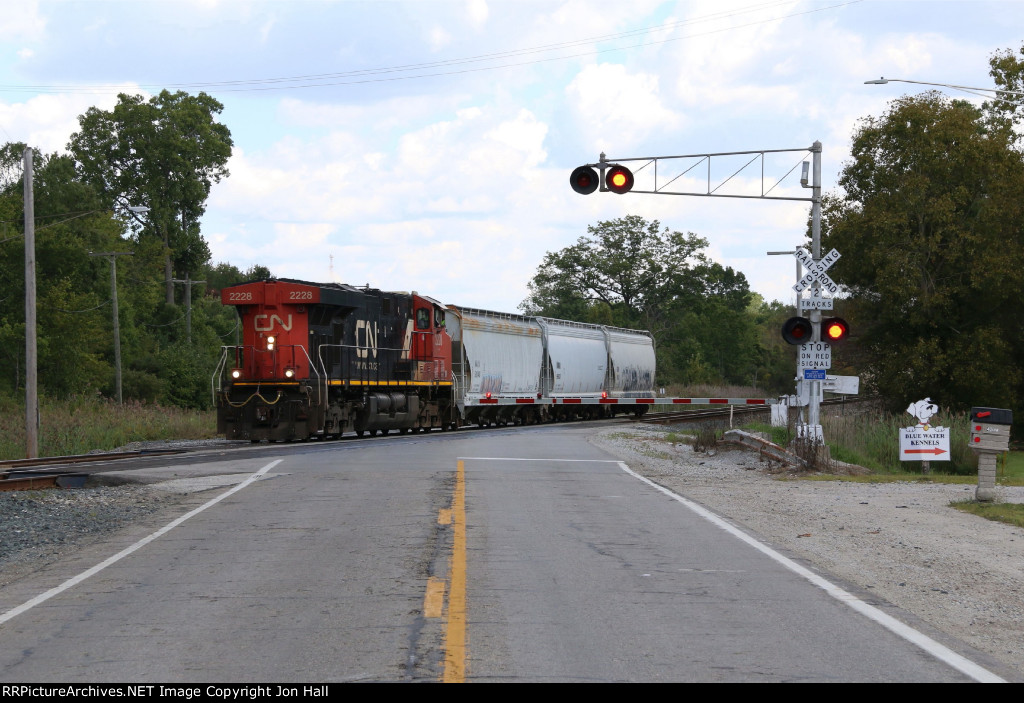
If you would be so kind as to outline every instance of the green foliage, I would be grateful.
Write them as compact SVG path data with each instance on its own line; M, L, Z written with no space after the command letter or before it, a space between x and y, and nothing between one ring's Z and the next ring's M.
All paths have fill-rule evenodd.
M576 244L557 252L548 252L529 286L530 295L519 307L526 313L594 323L650 330L654 334L658 359L658 384L681 383L744 383L766 378L778 383L791 382L792 370L783 375L774 368L785 356L764 346L744 274L709 260L704 251L709 243L698 235L662 229L660 223L633 216L593 224Z
M217 100L202 92L195 96L179 91L172 93L165 90L146 101L139 95L119 94L117 104L110 112L92 107L79 117L80 131L72 135L69 147L84 181L93 187L107 206L132 221L138 234L153 237L163 243L165 298L169 304L174 304L173 272L197 272L209 260L209 250L199 231L199 222L213 183L228 175L226 164L233 144L228 128L214 119L224 108ZM151 208L144 218L130 211L134 205Z
M34 196L36 220L36 261L38 374L39 392L53 399L87 397L99 392L111 397L115 391L111 281L112 269L107 257L90 256L90 252L131 252L131 256L118 256L116 264L122 358L122 382L124 399L202 409L210 406L210 377L218 359L221 345L236 342L239 324L234 309L220 304L219 287L272 276L266 267L255 266L244 273L230 264L200 265L191 277L216 283L217 289L199 284L192 286L191 332L187 331L188 308L167 303L164 294L164 244L158 237L133 235L122 219L113 219L106 199L76 171L74 159L64 155L34 155ZM19 395L25 379L24 251L21 163L25 145L8 144L0 147L0 302L0 394Z
M865 118L854 137L851 161L844 166L839 182L844 192L827 197L823 210L823 248L836 247L844 254L831 271L849 289L848 314L862 358L866 388L887 397L893 410L927 395L944 408L962 409L979 404L1024 410L1024 326L1019 325L1018 305L1024 291L1024 160L1016 144L1019 138L1003 113L982 112L966 102L952 101L934 92L894 100L884 116Z

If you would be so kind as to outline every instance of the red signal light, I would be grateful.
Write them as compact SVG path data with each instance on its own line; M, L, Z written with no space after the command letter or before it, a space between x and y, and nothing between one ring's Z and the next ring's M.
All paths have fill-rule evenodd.
M813 337L813 329L809 320L802 317L795 317L787 319L782 328L782 335L784 340L790 344L803 344L811 341Z
M841 318L835 317L824 320L822 324L822 340L831 343L835 343L843 341L849 336L849 327L846 321Z
M581 194L589 194L594 192L599 187L599 178L596 170L589 166L580 166L573 171L570 176L570 184L574 191Z
M609 191L619 194L623 194L629 192L632 188L634 184L634 178L632 172L626 167L619 165L613 165L605 172L605 185Z

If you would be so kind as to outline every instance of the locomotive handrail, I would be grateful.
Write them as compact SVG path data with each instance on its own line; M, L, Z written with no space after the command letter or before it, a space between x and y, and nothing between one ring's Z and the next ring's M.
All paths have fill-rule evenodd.
M325 348L352 349L366 351L368 354L372 348L374 351L397 352L402 352L404 358L408 358L411 348L405 348L375 347L371 348L364 345L334 344L325 344L318 345L317 352L318 359L324 371L324 397L327 398L328 388L328 384L330 375L323 358L323 352ZM380 381L380 372L378 367L377 372L377 380ZM344 360L339 358L339 365L344 365ZM368 374L364 379L369 380Z
M243 360L245 350L249 349L254 353L268 353L273 355L276 362L278 349L268 350L258 348L254 345L222 345L222 354L211 379L212 401L217 405L217 389L223 385L223 373L226 367L227 355L229 350L234 350L236 366L240 366L239 353L241 351ZM292 345L280 345L280 347L290 349L292 354L292 364L295 364L295 348L300 349L307 360L311 374L315 375L317 388L319 388L319 381L321 374L310 357L305 346L296 344ZM249 398L259 397L269 404L275 404L280 398L280 391L278 399L272 402L265 401L258 390Z
M217 404L217 390L220 385L219 381L222 380L223 371L226 364L228 349L235 345L222 345L221 350L222 352L220 360L214 370L211 380L212 401L215 408Z

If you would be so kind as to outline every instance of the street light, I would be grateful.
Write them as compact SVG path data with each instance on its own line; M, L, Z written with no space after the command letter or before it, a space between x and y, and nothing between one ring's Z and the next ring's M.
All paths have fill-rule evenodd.
M1024 92L1000 89L1001 88L983 88L964 86L952 84L928 82L903 79L897 79L880 77L879 79L865 81L864 84L873 84L878 85L896 82L950 88L969 92L974 91L982 91L990 93L1001 93L1011 95L1024 97ZM981 95L981 97L991 97L994 99L1001 99L997 96L993 96Z

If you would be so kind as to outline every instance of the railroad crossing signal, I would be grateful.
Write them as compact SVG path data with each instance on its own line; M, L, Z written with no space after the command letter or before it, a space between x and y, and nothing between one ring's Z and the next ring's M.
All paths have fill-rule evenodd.
M600 181L597 171L593 168L589 166L580 166L573 171L570 177L570 184L575 192L586 195L592 193L598 188Z
M623 194L629 192L632 188L634 184L634 178L632 172L626 167L619 165L614 165L605 173L605 184L608 190L617 194Z
M575 192L586 195L592 193L600 187L602 191L608 191L618 194L628 193L634 186L634 177L629 168L616 164L609 165L602 163L600 167L603 173L603 178L594 167L587 165L574 169L570 176L570 185Z
M813 328L811 323L807 318L799 317L792 317L785 322L782 328L782 335L784 340L790 344L803 344L812 341L813 335Z
M846 340L849 334L849 325L843 318L836 317L825 319L822 323L822 340L831 344Z
M826 273L827 269L841 257L837 249L832 249L826 256L816 262L807 250L801 247L794 252L795 256L808 271L793 288L798 294L809 287L813 282L817 281L821 288L835 294L838 290L838 286Z

